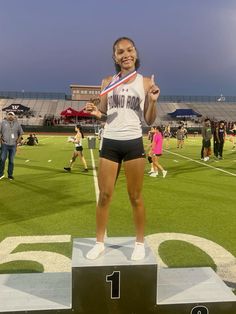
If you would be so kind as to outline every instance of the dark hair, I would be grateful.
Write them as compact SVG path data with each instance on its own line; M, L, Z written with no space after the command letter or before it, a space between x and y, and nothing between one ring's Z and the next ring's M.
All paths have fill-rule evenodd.
M80 125L76 125L76 128L80 131L82 138L84 138L84 134L82 130L82 127Z
M116 46L121 40L126 40L131 42L135 49L137 53L137 58L135 64L135 70L136 70L140 67L140 63L139 54L137 49L133 40L127 37L121 37L119 38L114 42L113 47L113 59L114 61L114 57ZM121 69L119 63L118 65L115 61L114 63L115 67L117 73L119 73Z
M162 134L160 135L163 135L163 131L161 127L159 126L154 127Z

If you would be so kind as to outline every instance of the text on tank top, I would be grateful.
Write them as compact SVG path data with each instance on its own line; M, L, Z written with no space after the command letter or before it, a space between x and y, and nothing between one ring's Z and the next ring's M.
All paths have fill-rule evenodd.
M143 76L138 73L134 81L130 83L121 85L116 88L108 93L107 98L107 120L106 124L104 128L104 138L119 140L128 140L138 138L142 136L141 120L143 116L144 105L145 97L145 93L143 83Z

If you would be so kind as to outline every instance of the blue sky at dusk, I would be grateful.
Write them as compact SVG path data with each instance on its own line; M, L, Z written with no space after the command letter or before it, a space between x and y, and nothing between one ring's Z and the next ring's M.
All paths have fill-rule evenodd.
M139 52L141 63L140 71L143 75L150 76L155 73L156 82L160 85L162 95L232 95L236 95L236 0L122 0L118 1L110 0L85 0L0 0L0 91L31 91L62 92L69 93L69 84L86 84L99 85L103 77L114 73L112 57L112 44L118 37L125 36L131 37L135 42Z

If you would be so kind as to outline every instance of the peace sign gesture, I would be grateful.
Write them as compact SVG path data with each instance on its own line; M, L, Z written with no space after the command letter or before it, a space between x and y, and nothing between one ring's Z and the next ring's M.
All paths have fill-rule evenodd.
M150 86L148 92L149 99L154 102L157 101L158 98L160 94L160 90L158 86L156 84L154 79L154 75L155 74L151 75L150 82Z

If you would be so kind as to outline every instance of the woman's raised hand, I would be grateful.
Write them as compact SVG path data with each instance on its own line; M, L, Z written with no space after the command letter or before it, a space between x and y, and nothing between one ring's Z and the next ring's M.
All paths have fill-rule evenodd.
M150 87L148 92L149 98L150 100L155 101L157 100L160 94L160 89L156 84L154 78L154 73L151 77L150 82Z

